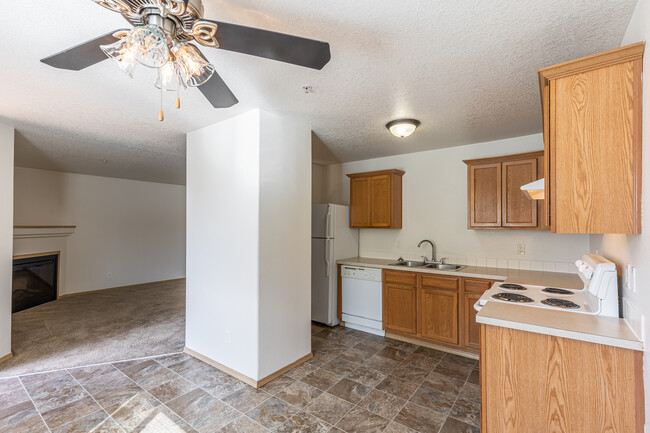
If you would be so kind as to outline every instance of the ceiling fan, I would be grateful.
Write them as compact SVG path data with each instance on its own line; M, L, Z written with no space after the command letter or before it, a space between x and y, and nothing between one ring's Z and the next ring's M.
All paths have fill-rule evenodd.
M203 19L204 8L201 0L91 0L112 11L120 13L134 28L121 29L101 36L41 60L45 64L58 68L78 71L109 58L113 59L125 73L132 77L136 64L158 69L157 87L162 90L177 91L188 86L197 87L215 108L226 108L236 104L238 100L193 42L203 46L217 48L270 59L319 70L323 68L331 58L329 43L228 23ZM180 109L180 100L177 96L176 106ZM161 106L160 121L164 119Z

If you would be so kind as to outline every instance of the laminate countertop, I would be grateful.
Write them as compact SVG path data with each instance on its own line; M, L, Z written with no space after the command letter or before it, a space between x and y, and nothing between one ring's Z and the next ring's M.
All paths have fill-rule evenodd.
M606 317L563 311L515 305L499 302L487 302L476 315L477 323L514 329L634 350L644 350L644 344L638 338L623 319ZM412 272L428 273L469 278L491 279L531 285L550 286L578 290L583 288L583 284L577 274L534 271L468 266L458 271L449 271L418 267L412 268L390 265L397 260L356 257L337 261L342 265L378 268Z
M470 278L476 278L505 281L523 284L552 286L578 290L583 288L583 284L577 274L521 270L472 266L468 266L458 271L442 270L420 267L391 266L398 261L394 259L383 259L359 257L337 260L337 264L354 266L387 269L401 271L427 273L461 277Z

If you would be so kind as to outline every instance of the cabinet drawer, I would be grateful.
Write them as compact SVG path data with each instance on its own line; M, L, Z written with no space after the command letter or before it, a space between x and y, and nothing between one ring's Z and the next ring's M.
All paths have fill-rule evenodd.
M481 294L490 288L494 282L490 280L464 279L464 286L465 292L479 293Z
M417 285L417 274L413 272L406 272L386 270L384 273L384 281L403 284L410 285Z
M425 287L440 288L445 289L458 290L459 284L459 279L457 278L444 277L427 275L423 274L422 277L422 286Z

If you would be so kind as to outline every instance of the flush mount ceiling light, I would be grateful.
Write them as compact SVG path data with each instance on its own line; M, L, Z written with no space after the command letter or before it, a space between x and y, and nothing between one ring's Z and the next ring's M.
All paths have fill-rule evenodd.
M110 57L131 78L135 68L141 66L157 69L158 75L155 85L161 92L161 108L159 118L163 121L162 102L162 90L178 92L189 87L198 87L214 108L227 108L239 102L216 72L215 68L192 42L207 47L218 48L320 70L331 60L329 43L238 25L203 19L204 7L201 0L91 0L107 9L121 14L133 27L106 34L41 60L45 64L58 68L79 71ZM180 109L180 99L177 94L176 107Z
M407 137L413 134L419 126L421 122L415 119L396 119L386 124L386 128L395 136L401 138Z

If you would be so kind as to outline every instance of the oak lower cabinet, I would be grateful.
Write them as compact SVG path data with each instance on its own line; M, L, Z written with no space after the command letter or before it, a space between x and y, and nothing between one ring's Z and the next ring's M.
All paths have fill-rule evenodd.
M418 292L417 277L414 273L394 271L384 271L383 282L383 325L385 330L411 335L417 335L417 298Z
M350 178L350 228L402 229L402 181L403 171L394 169L390 170L350 174L346 175Z
M459 282L459 278L433 277L425 274L421 274L420 297L420 333L421 337L431 340L450 344L454 345L458 344L459 327L458 316Z
M542 99L545 149L545 224L555 233L604 233L641 234L642 138L642 75L644 42L594 55L539 70L540 90Z
M498 229L502 230L511 229L544 229L542 214L543 207L538 205L537 201L530 199L520 187L543 177L543 152L533 152L529 153L464 161L468 168L468 219L467 223L469 229Z
M592 433L599 432L642 433L644 427L643 352L490 325L481 325L482 344L480 358L481 404L481 433L561 433Z
M480 343L480 326L476 321L476 316L477 312L474 308L474 305L485 291L489 289L494 282L490 280L468 278L464 278L463 281L461 307L462 333L463 337L462 346L469 349L479 350L481 346Z
M414 338L436 344L458 348L471 352L477 353L480 348L480 329L475 321L476 311L472 308L475 302L494 282L489 280L455 277L419 272L384 270L383 294L384 310L383 318L384 328L387 332Z

